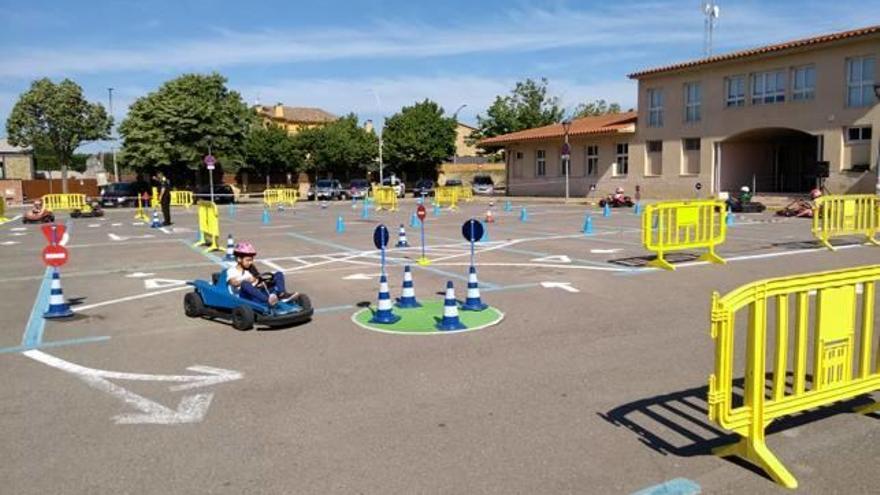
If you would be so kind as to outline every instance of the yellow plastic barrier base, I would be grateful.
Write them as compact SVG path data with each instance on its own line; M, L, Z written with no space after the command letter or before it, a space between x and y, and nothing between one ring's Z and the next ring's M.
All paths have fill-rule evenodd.
M797 480L769 449L766 444L763 438L759 440L744 437L734 444L718 447L712 450L712 454L722 457L737 456L750 462L764 471L775 481L786 488L793 489L798 487Z
M662 253L658 253L658 257L655 259L647 263L647 266L658 268L670 271L676 271L676 266L666 260ZM712 251L705 253L695 260L697 261L707 262L715 264L727 264L727 261L719 256L712 249Z

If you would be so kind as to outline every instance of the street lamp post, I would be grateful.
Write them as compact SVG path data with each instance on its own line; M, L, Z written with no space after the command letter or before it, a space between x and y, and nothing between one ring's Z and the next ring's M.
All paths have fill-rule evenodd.
M115 182L120 182L119 172L118 171L116 149L115 143L115 139L113 135L113 130L111 127L111 148ZM109 105L109 109L110 117L113 118L113 104L112 95L113 87L108 88Z
M875 173L877 174L877 178L875 186L875 194L880 195L880 144L878 144L878 155L877 160L875 166ZM874 84L873 88L876 98L880 101L880 84ZM874 133L876 136L876 129Z
M457 135L458 129L457 131L458 125L457 116L460 111L467 106L466 102L465 104L460 105L454 113L452 117L456 124L456 148L453 155L453 164L457 164L457 139L458 141Z
M207 168L209 179L210 202L214 204L214 197L213 174L213 164ZM207 141L208 155L209 157L213 157L212 150L212 136L206 136Z
M568 203L570 194L570 155L569 132L571 125L571 120L567 119L562 122L564 132L564 141L561 158L563 162L565 175L565 202Z

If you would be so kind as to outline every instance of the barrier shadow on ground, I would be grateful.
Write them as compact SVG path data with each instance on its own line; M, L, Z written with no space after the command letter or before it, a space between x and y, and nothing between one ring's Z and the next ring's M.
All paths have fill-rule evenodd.
M772 247L793 251L800 250L810 250L824 248L824 247L818 240L810 240L808 241L794 241L780 242L771 244ZM841 247L861 244L859 241L848 239L832 239L830 242L833 247Z
M649 263L657 259L657 256L649 255L626 258L612 259L607 261L612 264L629 268L644 268L649 266ZM665 253L665 259L673 265L695 261L699 259L701 255L696 253L686 252Z
M736 442L739 436L722 429L708 419L707 386L685 390L634 401L617 407L605 413L597 413L605 420L615 426L626 428L636 434L640 442L660 454L687 457L712 455L712 449ZM852 413L855 408L875 402L869 396L865 395L824 407L781 418L771 423L766 430L768 435L798 427L842 413ZM734 404L736 408L743 403L743 379L734 380ZM738 458L730 457L730 461L763 475L763 471ZM767 374L767 395L772 394L772 374ZM787 387L791 387L791 376Z

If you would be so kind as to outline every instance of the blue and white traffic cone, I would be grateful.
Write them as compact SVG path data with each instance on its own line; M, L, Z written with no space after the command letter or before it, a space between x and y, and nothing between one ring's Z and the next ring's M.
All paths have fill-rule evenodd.
M511 212L512 210L512 205L510 200L505 201L504 210L506 212Z
M341 215L337 217L336 226L336 233L344 233L345 231L345 225L343 217Z
M230 233L227 238L227 242L226 253L224 259L226 261L235 261L234 250L234 241L233 237Z
M406 236L404 225L400 223L399 232L399 239L395 247L400 248L408 248L409 246Z
M528 214L527 210L525 206L522 206L520 211L520 215L519 220L522 222L527 222L528 220Z
M229 217L234 218L236 214L236 209L235 204L234 202L230 202L228 206L228 215Z
M733 226L735 222L734 214L731 208L728 206L726 213L726 225L729 226Z
M488 242L490 241L489 234L489 227L488 223L484 223L484 233L483 237L477 242L484 243Z
M468 329L460 320L452 281L448 281L446 290L443 314L442 319L436 324L435 328L442 331L452 331Z
M57 318L61 318L73 316L73 313L64 299L63 293L60 280L60 273L56 267L52 274L51 288L49 300L49 306L43 317L48 319Z
M151 228L160 228L161 224L159 220L158 213L155 209L152 214L152 219L150 225Z
M465 303L461 307L462 310L471 311L481 311L487 308L489 306L481 301L481 300L476 270L472 265L469 269L467 295Z
M405 265L404 274L401 297L397 299L397 307L402 308L413 308L422 306L417 300L415 296L414 287L411 269L409 265Z
M262 224L266 225L270 223L270 215L268 207L264 207L262 215Z
M413 228L418 228L419 226L419 221L417 216L415 212L411 214L410 223L410 227Z
M363 202L363 205L361 217L363 219L368 219L369 217L369 202L367 198L365 198Z
M611 216L611 208L607 200L603 208L603 217L607 217L606 218Z
M588 214L585 219L584 225L583 228L583 233L586 235L591 235L593 232L592 217Z
M370 322L380 324L394 324L402 318L392 312L392 303L388 287L387 276L383 273L380 277L380 288L378 296L378 300L377 309L374 313Z

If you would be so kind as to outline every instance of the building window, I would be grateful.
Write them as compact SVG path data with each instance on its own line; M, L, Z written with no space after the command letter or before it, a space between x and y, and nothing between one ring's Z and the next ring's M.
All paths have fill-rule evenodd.
M624 176L628 174L628 143L618 143L616 146L616 157L615 176Z
M546 154L545 150L536 150L536 176L541 177L546 176Z
M683 138L683 146L686 151L699 151L701 148L701 142L700 138Z
M792 100L796 101L813 100L815 93L815 67L811 65L809 66L799 67L792 69Z
M851 127L847 128L847 142L863 142L870 141L872 137L872 127L868 126L866 127Z
M663 127L663 94L662 89L650 89L647 91L648 99L648 110L649 114L648 123L649 127Z
M701 121L701 84L697 82L698 83L685 83L684 88L685 114L685 122L692 123Z
M776 103L785 101L786 82L785 71L779 70L752 74L752 104L765 104Z
M516 160L520 160L523 159L523 152L519 151L517 151L515 155Z
M599 154L599 145L588 145L586 148L586 174L590 176L594 176L598 174Z
M846 63L847 67L847 106L852 107L863 107L871 105L874 97L873 90L875 67L875 60L873 56L867 56L847 59Z
M648 152L653 153L657 153L662 152L662 146L663 142L659 140L654 140L656 141L647 141L647 144Z
M745 86L745 77L741 75L736 76L731 76L725 79L726 93L726 99L725 101L726 107L741 107L745 105L745 95L746 91Z

